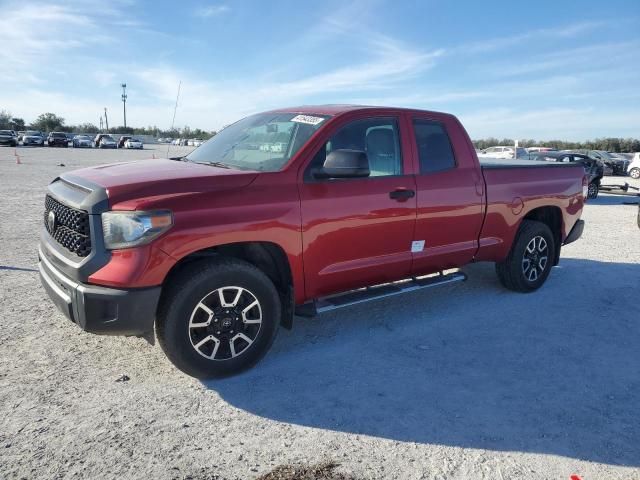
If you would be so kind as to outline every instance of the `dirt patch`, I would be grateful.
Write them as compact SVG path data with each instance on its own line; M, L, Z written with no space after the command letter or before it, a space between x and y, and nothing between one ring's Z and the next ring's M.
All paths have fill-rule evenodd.
M259 477L258 480L358 480L354 476L335 471L340 465L333 462L326 462L310 466L298 465L282 465L277 467L272 471Z

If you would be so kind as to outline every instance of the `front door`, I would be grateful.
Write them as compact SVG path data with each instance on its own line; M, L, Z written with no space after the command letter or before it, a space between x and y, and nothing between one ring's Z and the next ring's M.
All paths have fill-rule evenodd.
M410 168L410 154L403 155L401 145L408 145L408 138L402 138L397 118L379 117L350 121L336 131L319 150L306 168L300 189L302 218L303 254L307 297L313 298L361 287L396 280L410 275L412 258L411 246L416 216L415 180ZM352 149L367 152L371 173L368 178L336 179L319 179L313 177L313 169L321 166L328 153L337 149Z

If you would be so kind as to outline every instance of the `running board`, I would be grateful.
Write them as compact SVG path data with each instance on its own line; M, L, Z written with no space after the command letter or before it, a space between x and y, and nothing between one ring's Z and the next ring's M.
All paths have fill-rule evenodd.
M352 291L332 296L320 298L300 306L296 307L296 315L309 317L318 314L370 301L406 293L422 289L458 282L464 281L468 278L464 273L457 271L446 275L440 274L435 276L421 277L366 288Z

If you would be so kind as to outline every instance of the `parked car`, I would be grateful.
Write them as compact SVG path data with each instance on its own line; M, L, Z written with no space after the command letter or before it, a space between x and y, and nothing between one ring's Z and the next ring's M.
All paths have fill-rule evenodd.
M48 187L39 255L40 278L50 298L73 322L90 333L124 335L151 335L154 330L166 355L180 370L199 378L226 376L253 366L269 349L280 325L292 328L294 313L312 315L388 296L466 280L462 272L442 272L475 261L495 262L498 279L506 289L529 293L541 287L560 258L561 247L580 238L585 224L580 218L588 189L583 168L575 163L546 163L520 160L478 160L466 131L454 116L442 113L379 107L339 106L306 107L255 114L230 125L202 146L182 158L134 161L61 173ZM242 149L243 144L272 144L279 141L287 131L287 154Z
M525 149L528 153L545 152L553 151L557 151L557 149L550 147L529 147Z
M124 135L126 136L120 136L120 137L117 143L117 148L124 148L125 146L125 142L131 138L133 137L129 135Z
M107 134L97 134L94 140L94 147L99 148L117 148L117 143L111 135Z
M44 146L45 138L44 133L37 131L26 131L22 138L22 142L24 146L28 146L32 145L37 146Z
M131 138L127 140L126 140L123 146L127 149L143 149L143 145L142 141L136 138Z
M627 170L629 176L634 179L639 179L640 177L640 152L636 152L630 164L628 165Z
M604 164L599 160L588 157L587 155L570 151L541 151L529 154L529 158L533 160L566 163L575 162L582 165L588 178L588 193L587 198L592 199L597 198L600 188L601 181L604 175Z
M18 144L17 136L14 130L0 130L0 145L4 145L16 147Z
M78 135L73 138L72 142L72 146L75 148L91 148L92 146L92 141L90 137L86 135Z
M494 146L481 151L481 153L477 155L481 158L493 158L514 159L514 152L515 147L507 146ZM517 147L517 155L515 158L527 158L527 150L521 147Z
M47 143L49 147L55 147L55 146L67 148L69 142L66 134L62 132L50 132L47 138Z
M606 151L598 150L588 150L586 153L589 157L597 159L602 161L612 169L613 175L623 176L627 176L627 168L630 162L626 157L621 157Z

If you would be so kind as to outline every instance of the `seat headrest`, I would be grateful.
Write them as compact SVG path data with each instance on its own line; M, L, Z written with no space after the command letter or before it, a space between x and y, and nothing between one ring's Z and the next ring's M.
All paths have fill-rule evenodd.
M394 154L395 152L394 132L390 129L382 128L376 128L369 131L366 136L366 145L367 153L372 154Z

